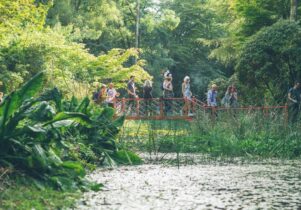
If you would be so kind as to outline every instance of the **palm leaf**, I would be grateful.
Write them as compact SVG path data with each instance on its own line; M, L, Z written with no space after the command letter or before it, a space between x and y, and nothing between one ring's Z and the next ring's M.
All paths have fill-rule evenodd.
M76 109L75 111L77 112L86 113L87 111L87 109L89 105L90 101L88 97L85 97L80 104Z
M74 120L72 121L77 122L83 125L90 126L92 122L90 118L86 115L81 113L71 112L61 112L54 116L53 120L50 121L44 124L43 126L46 126L53 123L65 120Z
M42 90L44 81L44 72L39 72L41 73L36 74L33 78L23 85L20 89L16 91L11 93L0 107L0 114L1 118L0 125L0 136L4 135L6 127L5 125L8 119L9 118L19 109L25 100L30 98L34 96L34 95Z

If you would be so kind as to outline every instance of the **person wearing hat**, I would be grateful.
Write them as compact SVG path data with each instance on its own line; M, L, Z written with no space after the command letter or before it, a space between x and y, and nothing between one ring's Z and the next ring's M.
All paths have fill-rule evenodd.
M172 81L172 77L171 73L167 73L169 74L166 74L164 79L163 86L163 98L166 99L165 102L165 110L166 114L171 114L172 112L172 100L169 100L174 97Z
M218 94L217 90L217 86L216 84L212 84L211 88L208 92L207 95L207 103L208 107L211 107L211 113L213 118L217 117L216 106L217 108L217 94Z
M190 80L189 76L185 76L182 84L182 93L184 100L185 103L183 109L183 113L187 115L188 114L190 114L190 105L192 94L191 90L190 89Z

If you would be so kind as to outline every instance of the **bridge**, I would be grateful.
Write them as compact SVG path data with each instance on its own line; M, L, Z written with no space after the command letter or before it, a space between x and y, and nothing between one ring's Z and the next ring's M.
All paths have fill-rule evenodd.
M286 123L288 119L288 109L287 105L279 106L250 106L230 108L222 107L208 107L207 104L193 97L190 101L183 98L154 98L148 99L140 98L134 99L126 98L116 99L114 102L114 106L116 110L116 115L119 116L125 115L127 120L186 120L190 121L196 118L201 118L205 117L205 115L210 117L214 120L217 115L221 115L225 113L233 115L243 114L244 115L257 114L266 118L271 118L271 119L276 117L280 118ZM189 106L189 112L185 111L185 107Z

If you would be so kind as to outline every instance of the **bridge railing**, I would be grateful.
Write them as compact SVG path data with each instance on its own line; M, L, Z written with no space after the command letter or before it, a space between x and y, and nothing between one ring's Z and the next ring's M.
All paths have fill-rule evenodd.
M135 119L136 118L157 118L155 119L164 118L180 118L191 117L192 113L196 113L197 107L196 103L198 102L193 98L192 100L186 100L183 98L153 98L149 99L139 98L124 98L120 99L115 99L114 106L116 110L116 114L120 116L121 115L125 115L129 118Z
M257 121L263 120L283 124L283 123L287 124L288 122L288 109L287 105L283 105L285 106L259 106L237 107L211 107L205 106L200 109L197 115L198 118L202 118L207 117L213 121L218 120L223 120L223 118L236 117L234 118L250 116L251 117L255 117L259 120Z
M114 102L114 106L116 110L116 115L119 116L125 115L129 119L192 119L192 117L199 118L203 119L208 118L212 120L221 119L233 116L236 117L250 115L257 115L266 119L275 120L276 118L280 122L288 122L288 110L287 106L254 106L229 108L223 107L208 107L204 102L200 101L194 97L189 101L182 98L153 98L149 99L139 98L126 98L116 99ZM189 113L185 108L189 107Z

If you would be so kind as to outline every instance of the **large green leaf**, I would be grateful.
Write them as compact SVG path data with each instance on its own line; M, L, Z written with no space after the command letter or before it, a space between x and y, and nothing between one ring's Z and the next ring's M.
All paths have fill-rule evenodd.
M75 111L77 112L86 113L87 111L87 109L89 105L90 101L88 97L85 97L76 109Z
M0 115L5 115L4 111L7 111L6 116L9 117L21 106L24 101L25 100L31 98L42 90L45 77L45 76L44 72L40 72L37 74L20 88L16 91L11 93L8 97L10 99L5 100L3 104L0 108ZM10 105L6 107L6 105L8 104ZM5 110L4 107L5 107L7 108Z
M44 81L44 72L39 72L41 73L36 74L33 78L26 83L19 89L17 91L13 92L8 96L6 98L3 104L1 105L0 110L1 121L0 122L0 135L4 135L6 127L5 125L8 119L9 118L19 109L26 99L29 99L42 90Z
M105 120L112 120L113 117L115 113L115 110L113 108L107 107L102 111L100 118L104 119Z
M122 116L118 118L114 121L113 122L112 124L117 127L119 127L123 126L125 120L125 116Z
M80 177L84 177L86 175L85 170L82 165L78 162L69 161L65 161L65 163L64 161L62 165L65 169L69 169L72 170L75 174L72 175L79 175Z
M42 147L41 145L37 144L33 146L32 155L33 163L34 163L33 167L36 168L38 168L44 170L48 169L50 167L47 155L45 151Z
M88 126L90 126L92 122L90 118L86 115L81 113L71 112L63 112L59 113L50 121L44 124L44 126L46 126L53 123L60 121L67 120L72 120L81 124Z

